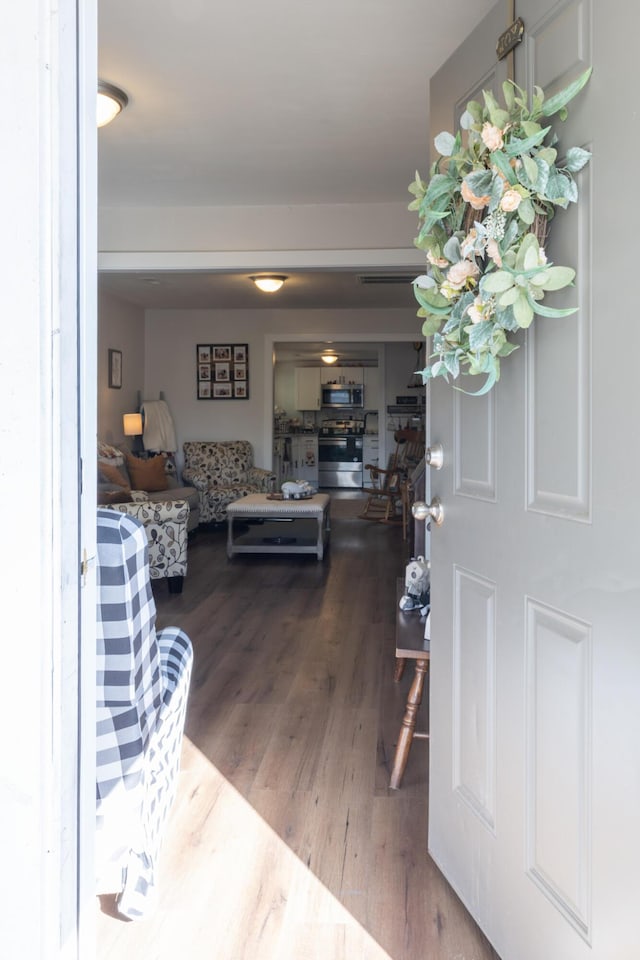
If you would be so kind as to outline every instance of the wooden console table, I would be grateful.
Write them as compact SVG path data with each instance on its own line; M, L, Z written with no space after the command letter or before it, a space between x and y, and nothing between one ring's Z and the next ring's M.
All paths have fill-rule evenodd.
M404 592L404 580L398 577L396 596L396 655L397 663L394 679L397 683L401 678L406 660L411 659L415 664L414 676L407 699L405 711L397 743L389 784L391 789L399 789L407 762L413 738L428 739L429 733L416 732L416 718L421 701L430 658L429 641L424 639L424 622L417 612L404 612L399 609L399 602Z

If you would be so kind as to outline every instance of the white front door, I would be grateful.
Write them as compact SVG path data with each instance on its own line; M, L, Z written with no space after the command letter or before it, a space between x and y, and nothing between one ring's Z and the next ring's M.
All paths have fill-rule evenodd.
M444 503L444 523L431 531L432 587L431 720L429 824L430 852L504 960L630 960L639 956L640 844L640 520L634 497L640 473L636 423L640 327L636 302L638 200L633 168L640 142L636 92L626 93L621 76L637 55L638 7L616 0L601 4L584 0L519 0L516 12L525 21L525 39L515 53L516 82L530 91L535 83L554 93L592 64L592 81L570 106L567 122L553 121L565 146L580 145L593 151L592 161L579 175L580 202L556 216L547 247L550 260L577 268L576 286L562 294L565 304L579 304L579 312L565 319L536 318L519 350L503 362L501 381L486 397L469 397L438 380L430 387L430 441L444 444L445 468L431 472L431 492ZM467 100L494 81L495 41L508 22L505 3L435 76L431 89L432 135L452 129ZM464 386L477 390L484 378L474 377Z

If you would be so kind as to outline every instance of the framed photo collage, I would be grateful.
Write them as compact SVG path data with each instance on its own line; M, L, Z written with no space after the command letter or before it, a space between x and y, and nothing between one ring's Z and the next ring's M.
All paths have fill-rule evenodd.
M246 400L249 396L248 344L197 344L197 400Z

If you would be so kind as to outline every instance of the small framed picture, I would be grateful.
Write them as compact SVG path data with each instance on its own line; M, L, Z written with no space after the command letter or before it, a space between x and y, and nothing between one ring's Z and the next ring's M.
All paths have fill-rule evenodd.
M215 369L215 376L214 378L216 382L226 382L230 380L230 366L228 362L221 363L217 361L214 365Z
M230 382L224 383L217 383L217 382L213 384L213 397L218 398L227 399L232 397L232 386Z
M211 381L200 381L198 384L198 399L211 399Z
M224 346L213 346L214 354L213 359L216 361L231 361L231 347L227 345Z
M211 380L211 364L202 364L202 362L199 366L199 370L198 374L199 380Z
M207 363L207 364L211 362L211 345L198 345L198 362L201 363Z
M234 368L234 379L237 381L246 381L247 377L247 371L245 363L235 363Z
M234 345L233 352L233 359L235 364L239 364L243 363L246 364L247 356L247 349L246 345L242 344L243 345Z
M243 399L247 397L247 390L245 382L234 382L234 397Z
M122 385L122 351L114 349L108 349L108 384L109 388L121 389Z

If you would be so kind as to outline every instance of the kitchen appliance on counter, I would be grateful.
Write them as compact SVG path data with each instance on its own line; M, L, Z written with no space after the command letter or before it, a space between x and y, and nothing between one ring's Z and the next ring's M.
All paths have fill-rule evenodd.
M318 460L319 464L318 483L320 488L361 488L363 483L363 444L364 420L325 420L320 427L318 443Z
M323 383L321 386L321 406L327 408L362 408L364 405L364 388L362 384L328 383Z

